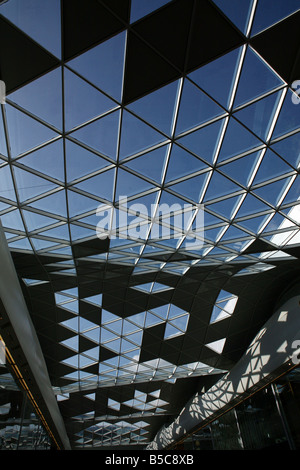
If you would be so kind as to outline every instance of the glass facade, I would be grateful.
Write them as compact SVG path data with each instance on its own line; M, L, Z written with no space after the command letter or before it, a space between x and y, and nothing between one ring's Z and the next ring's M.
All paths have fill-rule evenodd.
M25 391L20 389L6 365L1 363L0 366L0 450L49 450L51 447L51 441L49 436L43 427L40 420L35 411Z
M211 424L196 432L182 443L176 446L177 449L210 450L300 450L300 369L297 368L253 395L215 420Z

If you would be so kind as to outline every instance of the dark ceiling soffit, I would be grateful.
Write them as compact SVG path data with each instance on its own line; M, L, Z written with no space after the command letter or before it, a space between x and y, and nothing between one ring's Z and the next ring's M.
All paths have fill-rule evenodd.
M245 42L245 38L219 11L209 0L179 0L170 3L155 13L146 17L132 26L129 32L128 38L125 77L124 84L124 104L127 104L201 66L239 46Z
M129 20L130 0L122 0L121 2L116 0L109 1L85 0L62 0L62 25L63 47L63 59L68 60L85 51L93 46L125 29Z
M47 51L28 36L5 19L0 14L0 77L5 82L7 94L13 91L54 68L59 65L59 61Z
M269 64L285 81L289 84L300 77L300 37L299 33L300 17L300 11L259 34L250 40L250 44Z

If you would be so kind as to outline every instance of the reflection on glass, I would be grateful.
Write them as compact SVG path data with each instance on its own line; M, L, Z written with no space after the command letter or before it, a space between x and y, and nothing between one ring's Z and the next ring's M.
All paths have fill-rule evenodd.
M41 422L24 391L20 390L14 379L5 364L0 364L0 450L49 450L51 446L50 438L42 427Z

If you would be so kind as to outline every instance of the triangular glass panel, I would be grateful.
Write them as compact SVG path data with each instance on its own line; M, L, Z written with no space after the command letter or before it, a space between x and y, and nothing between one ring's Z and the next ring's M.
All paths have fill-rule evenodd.
M255 148L261 145L261 141L243 126L236 121L232 116L229 121L223 141L218 159L218 161L223 161L229 158Z
M118 101L121 101L125 52L126 34L123 32L114 36L110 39L96 46L69 62L68 65L76 71L110 96Z
M166 154L169 146L163 146L132 160L128 161L124 166L125 166L153 180L158 183L161 183L163 175L166 156Z
M177 136L183 132L194 128L220 115L224 112L220 107L203 92L189 80L185 79L182 91L181 99L178 114L176 128L176 134Z
M174 108L175 106L178 88L178 80L161 88L147 95L127 106L127 108L158 129L168 135L171 135L174 115Z
M268 216L264 215L262 216L249 218L245 220L239 221L236 223L243 228L250 230L252 233L257 234L262 226L265 222Z
M90 124L84 126L76 131L72 132L71 136L85 144L92 149L116 161L119 129L119 125L120 111L114 111L99 119L98 119Z
M152 289L152 293L155 293L165 291L171 289L173 289L174 288L167 285L161 284L157 282L154 282Z
M230 317L230 314L223 310L217 306L214 306L211 317L210 322L210 324L224 319Z
M245 35L248 23L252 5L252 0L246 0L241 3L240 0L213 0L214 2L225 14Z
M228 228L222 236L221 240L224 241L242 238L249 237L249 234L236 227L233 225L232 225L228 227Z
M108 201L113 201L114 186L115 174L115 169L109 170L87 179L82 182L75 185L78 188L91 194Z
M23 238L23 239L18 240L14 242L7 242L9 243L9 247L15 249L13 248L24 250L28 250L32 251L32 247L27 238Z
M283 2L280 0L259 0L259 1L256 7L255 15L251 32L252 36L256 34L269 27L275 23L281 20L292 13L297 11L299 8L299 0L288 0Z
M227 109L231 100L232 89L235 78L238 62L240 58L241 48L238 48L230 52L215 60L210 62L191 73L188 77L192 80L206 92L223 106ZM219 73L221 69L223 73Z
M63 294L63 296L68 297L70 296L74 298L75 296L77 299L78 295L78 288L72 288L70 289L66 289L61 291L60 294ZM68 262L70 262L69 260Z
M101 344L105 344L107 341L114 340L120 337L106 328L102 326L100 332L101 340Z
M169 186L169 189L173 190L186 197L190 199L195 203L199 203L204 188L210 173L206 172L197 176L189 178L185 181Z
M184 333L178 329L174 326L168 323L166 325L164 337L164 340L178 335L182 335Z
M162 319L166 320L168 316L170 306L167 304L168 305L159 306L161 307L152 308L151 311L152 312L154 313Z
M224 122L224 120L220 120L216 122L211 124L210 124L179 139L178 138L178 143L185 147L185 148L209 163L213 163L216 150L218 145L219 139Z
M156 325L162 322L162 320L155 315L149 312L146 313L145 328Z
M207 344L204 345L219 354L221 354L223 350L225 344L226 338L224 338Z
M21 201L25 201L26 200L37 196L47 192L57 187L55 184L47 180L37 176L27 171L25 171L17 167L14 167L14 173L17 186L17 190Z
M298 169L300 162L300 132L299 132L291 136L281 140L271 145L271 149L272 149L276 152L290 164L296 169Z
M141 329L140 331L129 334L126 337L136 345L139 346L141 346L142 342L143 332ZM133 346L131 344L131 350Z
M300 179L298 174L297 176L294 180L287 194L284 199L284 204L287 204L292 202L299 201L299 185Z
M128 320L126 319L124 319L123 322L123 335L128 335L134 332L136 332L138 328L137 325L135 325Z
M35 238L31 238L31 241L33 245L35 250L48 250L58 246L58 245L59 244L48 241L40 239ZM64 271L59 271L62 272Z
M93 199L86 196L80 194L74 191L69 190L67 193L68 201L69 216L72 217L80 214L86 212L92 211L96 211L99 205L99 201L97 201Z
M168 320L170 320L171 318L173 325L174 323L174 318L179 317L177 316L184 314L182 313L186 313L185 310L184 310L180 308L174 304L170 304L170 308L168 314Z
M222 197L240 190L240 187L222 175L218 171L214 171L211 178L206 192L204 198L203 202L204 202Z
M6 111L8 126L9 139L12 157L13 158L42 144L52 139L58 135L49 128L6 103Z
M272 183L266 184L263 186L252 191L259 196L265 201L272 205L272 206L276 207L280 199L290 180L290 178L285 178L278 181Z
M270 95L263 99L259 100L252 104L235 113L234 114L235 118L241 122L249 129L254 132L256 136L265 141L267 139L269 131L276 109L278 105L281 94L281 92L277 92Z
M86 297L82 300L84 300L88 302L96 305L100 307L102 306L102 294L97 294L97 295Z
M266 211L268 211L270 208L260 200L253 195L249 193L248 193L243 202L237 214L237 217L241 217L250 215Z
M259 152L255 152L234 160L231 162L224 165L220 165L218 168L219 171L238 183L242 184L243 186L247 187L251 179L253 171L255 168L257 162L260 155L260 150Z
M85 354L89 357L95 360L99 360L99 354L100 348L98 347L94 347L96 348L93 348L87 351L85 351Z
M105 343L105 347L115 352L116 353L120 353L121 347L121 339L118 339Z
M119 168L117 176L116 193L115 198L116 200L123 196L127 196L128 197L139 193L147 190L153 187L150 183L136 176L131 173ZM136 201L137 203L140 201Z
M151 217L151 216L153 212L153 206L157 203L159 198L160 192L157 187L155 190L148 194L144 195L139 195L135 198L130 199L130 205L130 206L134 204L139 204L138 208L140 213L147 216ZM129 203L126 202L128 201L123 199L124 194L119 201L121 201L120 207L124 210L127 211L127 206L125 207L124 203L129 204ZM117 198L116 201L117 203Z
M64 79L65 119L66 130L69 130L102 114L114 108L116 105L112 100L85 81L69 70L65 67L64 74Z
M16 201L16 195L11 172L11 166L7 165L5 166L0 167L0 196L4 198L8 199L12 201Z
M78 225L72 224L70 224L70 227L71 237L73 241L86 238L91 237L95 235L95 231Z
M107 329L108 329L118 336L120 336L122 332L123 321L124 320L120 319L115 321L108 323L110 324L106 324Z
M268 66L258 55L254 50L248 47L245 57L234 103L234 107L241 105L264 94L273 90L277 87L284 84L284 83ZM259 80L256 78L259 77Z
M162 6L170 2L172 0L151 0L151 3L147 0L132 0L131 5L131 11L130 22L132 23L136 21L161 7Z
M168 164L168 167L166 175L166 183L176 179L187 175L200 170L206 167L206 164L199 159L195 157L185 150L179 146L175 144L173 144Z
M61 68L59 67L17 90L9 95L9 100L15 103L31 113L59 129L62 129L62 89Z
M135 347L138 346L134 344L129 341L125 340L127 339L122 338L121 343L120 352L121 354L125 354L130 351L137 348Z
M68 310L76 314L78 314L79 310L79 305L78 300L73 300L64 304L63 303L63 308Z
M59 0L45 0L41 3L37 0L31 0L28 2L24 2L21 0L15 0L11 2L2 2L0 8L0 13L7 18L19 28L32 38L39 44L57 57L61 57L61 8Z
M60 139L43 147L42 147L17 161L44 174L58 179L61 181L64 181L64 162L63 147L63 143L62 139Z
M83 147L67 139L65 144L66 152L66 165L67 181L69 182L79 178L83 177L88 174L99 170L110 164L110 162L93 153L89 151Z
M176 196L165 190L164 189L161 193L155 213L155 217L166 215L168 217L171 211L173 212L182 211L184 204L188 204L179 196Z
M34 212L23 210L22 212L24 217L27 228L29 232L45 227L52 224L57 223L57 220L38 214ZM48 236L48 231L47 234Z
M72 330L77 333L78 333L78 328L79 324L78 321L78 317L74 317L72 318L67 320L59 323L60 325L68 328Z
M268 149L265 154L254 179L253 184L254 185L262 182L267 181L275 177L283 175L291 172L292 168L288 165L279 157L275 153Z
M0 202L0 211L3 211L10 208L11 207L10 204L5 204L7 203ZM1 191L0 194L1 196Z
M123 115L120 144L120 159L123 159L129 156L148 149L166 140L164 136L138 118L137 118L130 113L124 109Z
M217 224L224 223L224 221L220 218L212 214L205 209L209 209L208 208L220 215L225 215L223 216L229 219L230 219L231 215L235 209L238 202L237 198L232 198L233 200L226 203L226 199L225 201L224 199L225 207L223 210L222 203L223 201L220 202L221 206L219 210L218 207L218 203L204 206L204 223L205 227L213 226ZM215 205L217 206L215 209Z
M79 331L82 332L86 332L84 331L89 330L97 326L95 323L93 323L84 318L80 317L79 318Z
M57 255L57 254L61 256L62 255L72 256L72 251L70 246L65 246L61 247L58 247L60 248L48 250L49 253L53 253L53 254Z
M134 286L134 289L149 293L152 291L153 283L151 282L152 283L141 284L143 285Z
M97 343L101 342L100 341L100 328L94 328L88 331L85 331L85 332L82 336L86 337L91 340Z
M64 190L58 191L49 196L42 198L30 204L30 206L50 213L67 217L66 195Z
M1 216L1 220L3 227L7 227L5 228L20 230L24 232L25 231L23 221L20 214L19 210L14 210L2 215Z
M104 309L102 309L101 316L101 323L104 324L117 320L119 320L120 317Z
M78 352L79 350L79 335L77 335L70 338L61 342L61 344L70 348L73 350ZM73 364L76 365L78 364Z
M171 324L183 332L185 332L187 328L189 319L189 315L187 314L176 318L175 317L172 321L171 319Z
M300 128L299 111L299 106L295 105L293 101L294 93L288 88L285 99L282 105L281 110L278 117L277 122L272 135L272 139L279 137L292 131Z
M130 317L130 322L131 322L138 326L142 328L144 327L146 312L143 312L138 314L132 315Z
M93 401L95 401L96 397L96 394L94 393L92 394L85 395L85 397Z

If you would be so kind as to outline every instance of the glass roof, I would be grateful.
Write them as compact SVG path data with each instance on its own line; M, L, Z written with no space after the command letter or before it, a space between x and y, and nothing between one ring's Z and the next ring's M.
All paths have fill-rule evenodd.
M108 250L91 257L102 267L107 263L130 268L133 278L141 273L170 273L179 277L193 267L249 263L237 275L260 272L273 267L270 261L290 257L281 249L299 244L299 196L300 132L299 109L293 102L291 86L268 64L248 42L126 105L123 99L125 64L129 31L124 30L70 59L7 95L0 120L0 215L10 249L15 252L64 256L65 261L54 263L59 273L74 277L78 274L73 249L74 244L109 236ZM103 307L101 295L81 298L77 290L55 291L55 302L60 311L67 312L58 323L67 331L61 343L69 352L61 363L70 367L64 377L71 380L68 386L54 389L59 397L85 389L87 398L95 400L87 391L97 388L156 380L174 382L179 378L222 372L200 362L179 365L159 358L140 362L141 344L150 327L164 325L164 340L185 337L191 314L167 300L162 306L122 317ZM61 27L59 0L41 2L12 0L0 6L0 13L57 58L61 59L60 39ZM78 435L77 445L107 445L147 440L147 423L140 419L150 413L164 413L168 403L160 399L160 389L151 399L143 392L122 403L131 407L135 422L102 420ZM251 37L298 10L299 1L242 1L213 0L215 4L246 37ZM239 298L235 295L222 291L216 301L212 303L211 323L216 323L232 315ZM150 1L131 0L130 24L170 4L171 0ZM155 295L172 292L173 288L158 282L137 282L130 290ZM80 302L102 309L102 325L80 315ZM272 244L273 252L252 254L246 250L258 239ZM227 338L206 342L206 346L221 354ZM78 344L87 339L91 347L83 352ZM120 401L110 399L109 408L120 409ZM99 361L99 349L107 351L105 358ZM29 285L34 281L23 278ZM168 261L172 255L176 261Z

